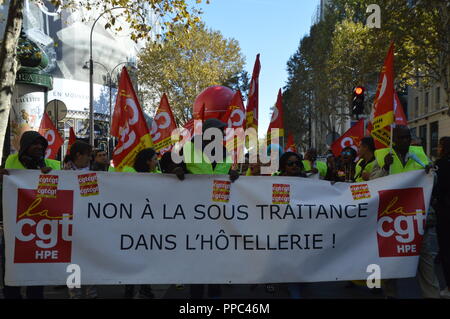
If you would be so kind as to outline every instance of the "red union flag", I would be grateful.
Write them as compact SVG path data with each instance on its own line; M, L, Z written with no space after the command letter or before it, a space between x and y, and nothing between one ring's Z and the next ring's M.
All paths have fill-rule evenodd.
M55 127L53 123L47 113L45 112L42 118L39 129L39 133L45 137L48 142L48 146L45 154L45 158L51 159L55 159L58 153L59 149L64 142L58 131Z
M287 140L286 145L285 152L293 152L297 153L297 148L295 144L293 134L290 132L287 136Z
M164 93L160 101L160 105L154 118L152 122L151 132L152 140L155 150L161 155L168 151L170 151L173 145L171 138L172 133L177 127L174 117L169 104L168 99L165 93Z
M73 199L73 191L67 190L56 190L56 197L38 197L37 190L25 189L18 189L17 212L17 229L15 239L14 263L71 263L72 241Z
M241 155L243 155L244 137L245 139L244 130L246 126L245 109L241 93L238 89L232 99L231 104L226 112L221 119L225 123L228 125L226 131L225 143L227 151L231 153L234 163L237 163ZM242 129L241 131L238 129Z
M389 49L380 75L373 108L373 121L372 123L373 127L372 131L376 131L380 130L394 122L394 109L393 105L394 99L394 45L392 41Z
M124 66L120 76L118 94L114 110L111 128L111 134L119 139L118 143L113 153L113 161L116 171L121 171L124 166L132 166L137 153L142 150L153 146L152 141L142 110L128 74L127 70Z
M258 106L259 100L258 102L259 86L259 75L261 67L259 58L261 54L257 54L256 59L254 66L249 90L247 106L246 111L246 128L254 128L257 132L258 128Z
M373 131L373 126L371 121L368 126L368 131L370 135L374 138L375 143L375 147L378 149L383 148L390 147L390 139L391 137L390 126L385 127L381 130ZM394 107L395 125L402 125L407 126L408 123L400 100L396 92L394 92Z
M284 136L283 116L282 99L282 93L280 88L277 96L277 100L272 114L271 121L269 125L267 134L268 138L270 141L270 137L271 129L279 129L280 131L279 136Z
M364 136L364 119L360 119L355 125L348 130L340 137L332 143L331 148L332 151L335 156L339 156L345 147L352 147L357 152L360 144L361 140Z
M424 234L426 215L424 197L422 188L408 188L404 189L396 189L379 191L378 224L377 229L378 248L380 257L415 256L419 255L421 243Z

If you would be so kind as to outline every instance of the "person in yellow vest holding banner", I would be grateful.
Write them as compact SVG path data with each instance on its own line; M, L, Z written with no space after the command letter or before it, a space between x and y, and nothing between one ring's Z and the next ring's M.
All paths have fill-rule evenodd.
M224 131L227 125L216 118L211 118L204 121L202 128L202 135L194 135L191 141L184 144L182 152L185 166L188 174L200 174L229 175L230 180L233 182L239 177L239 172L232 169L233 162L231 158L227 153L225 146L223 144ZM198 299L203 298L205 285L197 284L190 285L191 298ZM221 289L220 285L208 285L208 297L215 299L220 298L221 294ZM179 179L181 174L177 174Z
M27 131L23 133L20 142L20 148L18 153L9 155L5 163L5 169L40 169L43 173L47 173L53 169L58 170L62 167L59 161L44 158L45 152L48 146L48 142L42 135L35 131Z
M355 182L361 182L370 180L371 174L376 161L375 156L375 143L373 137L364 137L361 141L359 149L359 154L360 159L357 163L355 169L355 174L354 178Z
M156 151L152 148L147 148L140 151L136 156L134 161L133 166L124 166L122 172L133 173L161 173L158 169L158 162L157 155ZM139 292L138 290L137 298L142 299L153 299L154 297L151 286L152 285L140 285ZM125 292L124 297L129 299L130 298L134 298L135 294L135 285L125 285Z
M372 173L373 178L423 169L428 173L431 167L430 162L422 147L415 146L411 146L411 133L407 126L397 125L393 130L393 134L392 138L393 146L392 150L388 148L380 149L375 152L376 163L374 165ZM430 249L430 243L429 221L427 221L420 254L418 270L418 278L420 287L424 298L440 298L440 290L438 280L434 270L434 258ZM396 280L386 280L384 289L388 297L396 297L397 293Z
M227 126L226 124L215 118L209 118L203 124L202 131L203 135L194 135L190 142L185 143L183 147L183 157L188 173L193 174L210 174L229 175L232 182L234 182L239 176L239 172L233 169L232 168L233 161L230 156L229 156L223 143L224 130ZM217 136L212 133L210 138L208 133L209 129L218 129L221 133L222 139L216 139Z
M3 175L8 175L8 169L40 169L43 174L47 174L52 170L60 170L60 162L58 161L44 158L45 152L48 146L48 143L46 139L36 131L25 131L21 137L20 142L20 148L18 153L9 155L6 160L4 169L0 169L0 184L2 181ZM44 299L44 286L28 286L26 290L26 297L29 299ZM21 292L21 287L5 286L3 292L6 299L22 299Z
M304 169L306 173L310 173L315 174L319 173L321 179L324 179L327 174L328 168L326 163L317 160L317 153L316 149L312 148L306 152L303 162Z

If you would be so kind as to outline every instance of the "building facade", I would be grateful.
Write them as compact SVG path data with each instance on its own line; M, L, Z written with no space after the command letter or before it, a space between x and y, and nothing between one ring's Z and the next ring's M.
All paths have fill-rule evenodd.
M449 106L447 103L447 98L446 93L441 84L435 84L426 86L420 82L416 88L412 87L408 87L408 124L414 137L420 138L423 146L426 152L430 157L435 158L437 154L437 148L439 139L444 136L450 136L450 116L447 114Z

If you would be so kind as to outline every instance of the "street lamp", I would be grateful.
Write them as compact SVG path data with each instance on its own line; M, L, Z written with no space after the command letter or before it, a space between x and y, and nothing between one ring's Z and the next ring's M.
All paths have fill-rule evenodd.
M96 61L92 61L92 62L101 66L104 68L107 74L108 79L109 95L109 117L108 134L107 139L108 137L108 155L109 153L109 147L110 149L109 142L111 129L112 117L112 78L114 73L117 68L118 67L123 64L129 64L132 62L126 61L118 63L110 72L108 69L105 65L101 63ZM88 61L84 64L83 69L89 69L90 62Z
M94 62L92 56L92 40L94 27L97 22L104 14L116 9L126 9L136 11L136 10L126 7L115 7L106 10L100 14L94 22L91 28L90 35L90 49L89 68L90 72L89 73L89 82L90 86L89 99L89 128L90 126L89 135L89 143L94 147L94 118L93 95L93 64Z

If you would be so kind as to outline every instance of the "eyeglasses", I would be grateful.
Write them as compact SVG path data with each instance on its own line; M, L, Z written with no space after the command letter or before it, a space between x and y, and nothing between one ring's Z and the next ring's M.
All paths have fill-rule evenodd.
M350 152L342 152L342 155L352 155L352 153Z
M290 167L295 165L299 167L301 166L300 162L296 161L289 161L285 164Z

